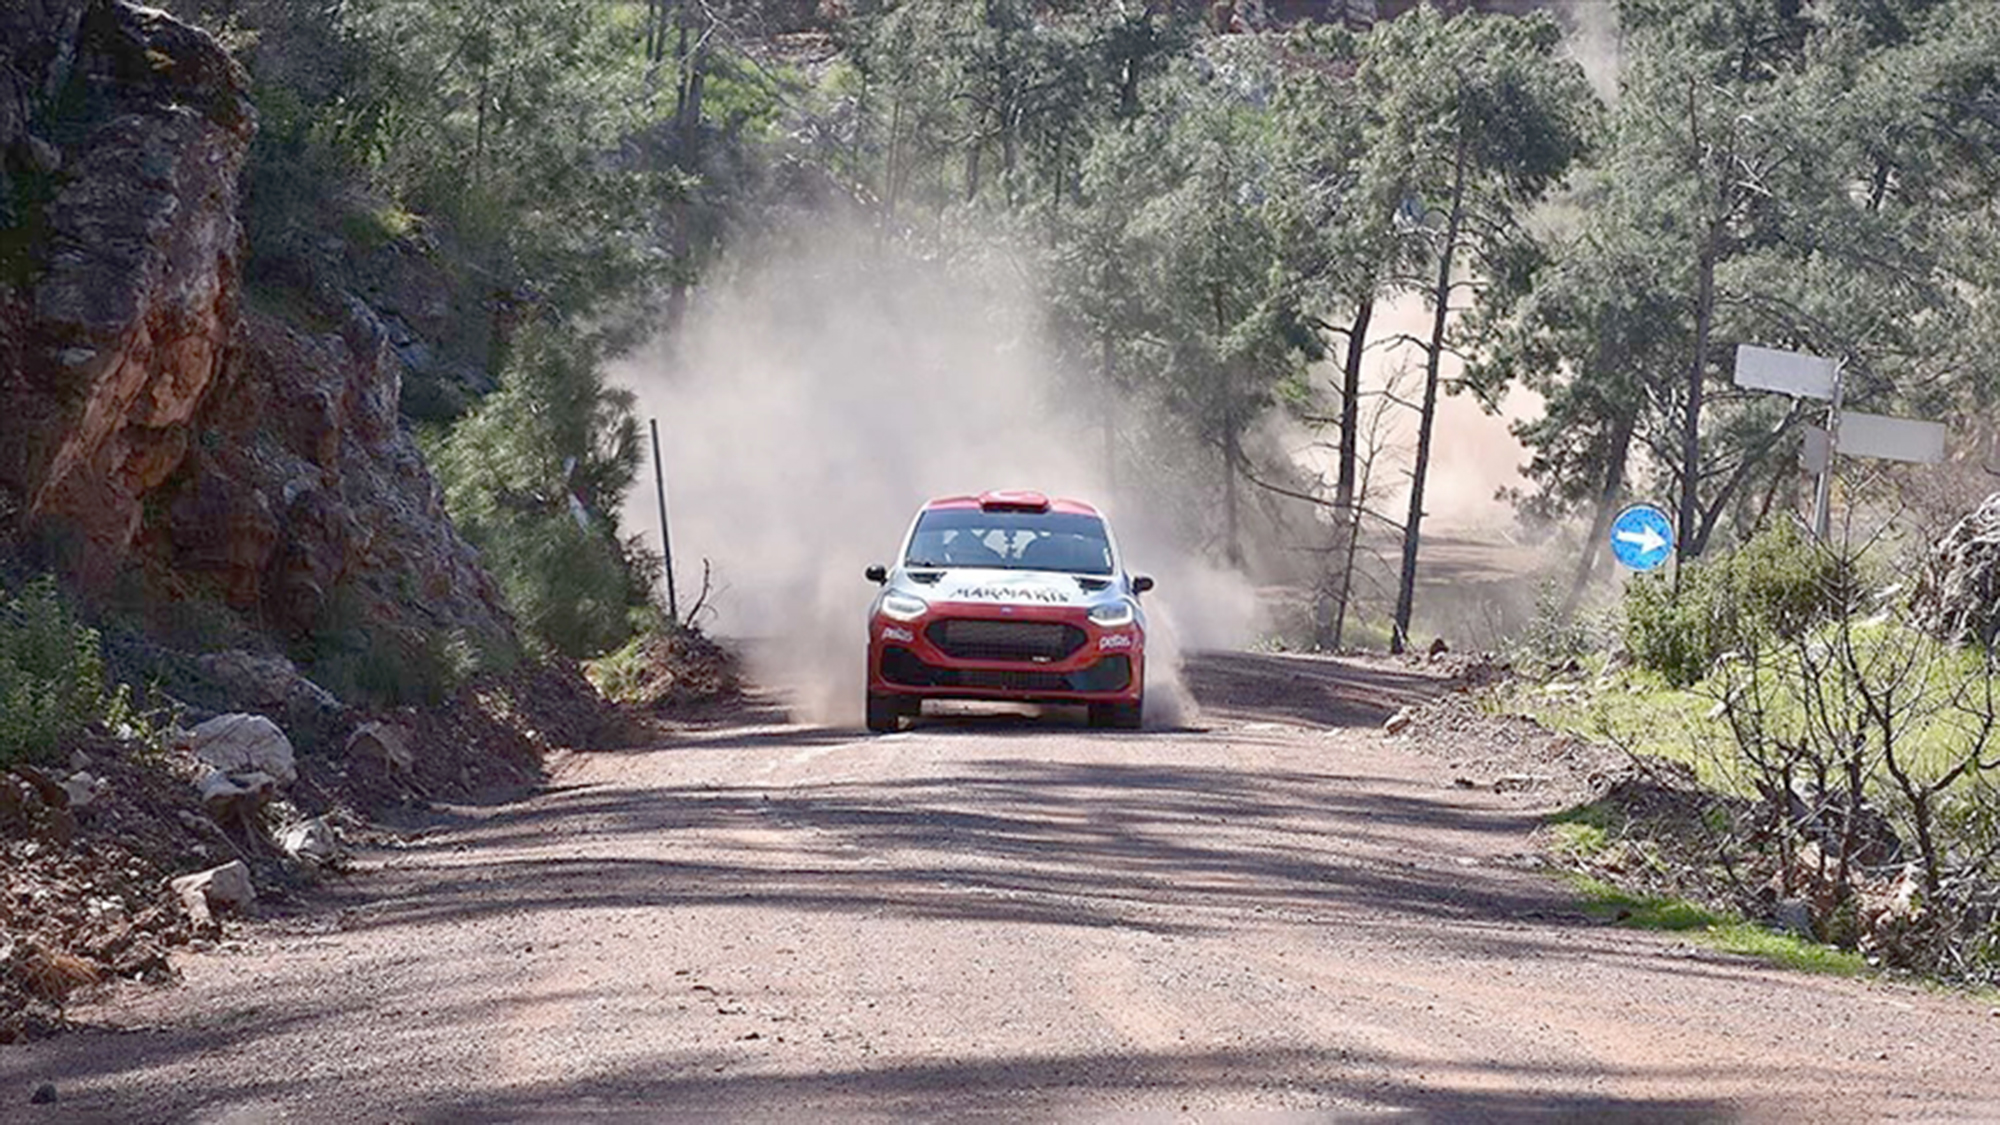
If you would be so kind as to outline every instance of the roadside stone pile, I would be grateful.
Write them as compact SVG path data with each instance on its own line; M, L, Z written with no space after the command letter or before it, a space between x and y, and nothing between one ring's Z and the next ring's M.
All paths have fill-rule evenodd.
M467 687L438 707L367 714L330 704L283 659L225 656L210 663L239 674L237 687L286 720L314 723L314 752L301 753L279 719L243 710L211 714L157 746L98 734L57 765L19 766L0 774L0 1044L58 1029L63 1007L78 991L120 979L170 981L169 950L219 940L229 919L282 905L323 871L342 867L351 844L372 837L371 818L483 793L520 790L539 781L544 757L552 751L606 745L617 739L619 715L570 664L532 666Z
M1440 761L1443 774L1452 786L1531 794L1538 800L1579 802L1593 796L1629 769L1629 760L1615 749L1569 734L1549 730L1528 718L1484 712L1470 693L1471 687L1487 685L1506 673L1488 662L1468 667L1467 689L1418 705L1401 709L1384 723L1384 732Z
M0 775L0 1044L59 1027L61 1008L74 991L118 979L169 980L169 949L221 937L223 916L248 910L259 896L253 874L281 890L309 869L338 862L344 850L325 817L305 818L287 798L302 777L291 744L276 724L259 715L229 714L211 718L157 750L139 742L100 738L73 751L61 770L22 765Z
M1991 643L2000 635L2000 493L1994 493L1932 547L1912 596L1912 611L1919 627L1945 640Z

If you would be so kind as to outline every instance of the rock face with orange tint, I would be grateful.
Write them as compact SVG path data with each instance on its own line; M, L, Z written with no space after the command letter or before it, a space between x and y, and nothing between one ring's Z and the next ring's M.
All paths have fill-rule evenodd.
M475 646L514 640L497 588L445 515L439 488L399 416L403 363L380 316L333 281L311 283L314 329L238 308L244 248L239 177L255 127L245 74L213 38L166 15L117 0L5 0L0 3L0 526L23 517L71 576L99 588L137 573L148 605L170 604L189 592L222 600L283 641L354 628L413 650L446 636Z
M7 75L0 85L0 145L4 145L11 238L0 250L0 302L10 340L0 353L7 366L0 396L0 477L36 522L62 533L72 565L86 577L101 577L122 558L140 524L143 497L176 470L186 449L192 420L221 369L235 328L242 231L237 215L238 173L255 125L243 73L211 37L157 12L117 3L34 0L6 16Z
M356 302L339 330L314 334L261 312L245 315L226 370L196 416L193 442L177 469L148 496L149 516L134 549L150 572L204 578L240 610L253 611L276 632L291 638L358 621L410 648L421 648L429 637L453 634L472 644L513 640L499 590L445 514L441 491L397 411L402 367L377 319Z

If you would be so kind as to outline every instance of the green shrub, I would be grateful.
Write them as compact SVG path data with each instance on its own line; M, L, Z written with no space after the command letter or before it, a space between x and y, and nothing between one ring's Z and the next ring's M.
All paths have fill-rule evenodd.
M79 621L63 601L53 581L45 579L32 583L15 595L0 591L0 767L49 759L90 724L105 719L111 698L105 692L104 665L99 634Z
M485 399L436 446L433 462L458 529L481 551L482 561L499 583L527 641L541 650L584 659L618 648L633 636L633 610L645 607L650 595L644 572L620 538L616 516L640 466L641 450L630 394L607 388L593 348L574 334L550 323L530 322L517 333L501 389Z
M503 640L473 636L463 629L405 629L370 619L364 597L349 584L337 585L309 638L293 650L292 657L314 681L342 700L386 707L439 705L463 686L481 675L509 671L519 658Z
M1674 686L1685 687L1703 679L1722 653L1747 649L1773 639L1791 639L1856 607L1863 582L1856 561L1811 542L1789 521L1766 530L1733 552L1686 564L1676 592L1674 578L1664 575L1638 575L1626 589L1625 641L1636 664L1659 673Z

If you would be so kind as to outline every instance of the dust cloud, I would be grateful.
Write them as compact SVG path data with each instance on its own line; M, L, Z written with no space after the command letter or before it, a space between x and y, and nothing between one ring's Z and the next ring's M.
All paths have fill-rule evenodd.
M876 588L862 576L867 564L889 562L919 504L929 497L999 488L1029 488L1091 500L1108 511L1130 571L1156 575L1160 588L1149 596L1148 721L1177 722L1187 714L1178 661L1181 647L1240 644L1251 636L1256 598L1244 577L1196 561L1159 530L1173 498L1105 487L1096 401L1066 387L1043 342L1038 296L1020 264L1004 256L924 261L864 234L825 231L781 237L737 257L692 299L681 326L612 369L612 380L638 396L640 417L659 419L681 603L693 602L705 558L715 579L701 625L743 642L761 681L784 692L799 717L823 723L858 722L864 688L865 613ZM628 497L624 524L657 543L655 493L648 479Z

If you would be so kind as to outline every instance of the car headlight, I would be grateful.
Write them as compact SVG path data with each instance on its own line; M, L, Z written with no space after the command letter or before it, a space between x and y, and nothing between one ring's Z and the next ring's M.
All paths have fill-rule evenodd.
M1088 616L1093 623L1106 627L1117 627L1131 624L1135 619L1135 610L1129 602L1122 601L1115 603L1101 605L1091 609Z
M882 599L879 609L882 614L895 620L910 621L920 617L927 613L929 606L923 599L911 595L899 593L889 593Z

